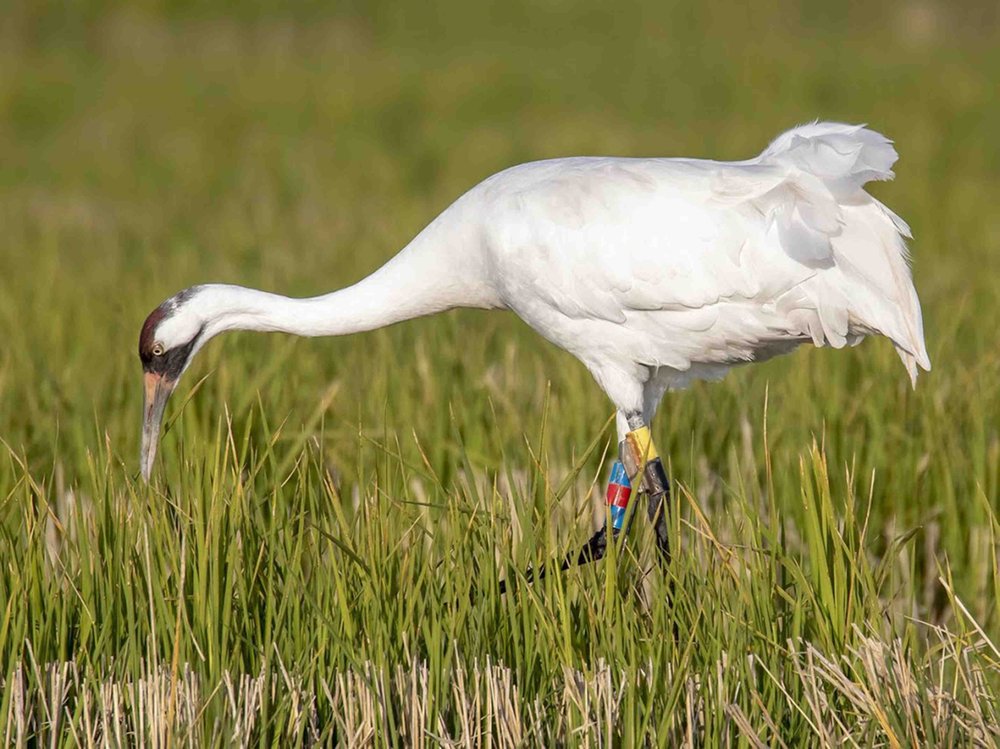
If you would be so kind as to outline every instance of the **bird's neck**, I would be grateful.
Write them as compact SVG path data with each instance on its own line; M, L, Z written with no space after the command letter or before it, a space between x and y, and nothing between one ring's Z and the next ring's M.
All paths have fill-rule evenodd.
M371 330L456 307L495 307L500 305L475 262L454 261L448 252L435 251L416 241L375 272L353 285L324 295L308 298L291 298L259 290L229 285L208 285L198 291L199 303L204 305L209 337L228 330L278 331L303 336L335 336Z

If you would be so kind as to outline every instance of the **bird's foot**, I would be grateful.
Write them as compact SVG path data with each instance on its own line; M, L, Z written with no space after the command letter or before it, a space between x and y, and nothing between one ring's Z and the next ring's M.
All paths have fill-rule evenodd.
M661 565L669 564L670 552L666 515L669 506L670 488L669 480L652 440L648 427L641 423L628 432L619 447L620 459L613 466L606 493L608 508L608 520L578 552L567 555L559 567L559 571L601 560L606 553L608 541L607 529L610 523L614 540L623 530L627 536L626 517L634 479L641 476L640 490L648 496L648 516L653 525ZM529 583L546 576L547 567L543 565L536 570L530 567L525 574L525 581ZM507 591L506 581L500 581L499 587L501 594Z

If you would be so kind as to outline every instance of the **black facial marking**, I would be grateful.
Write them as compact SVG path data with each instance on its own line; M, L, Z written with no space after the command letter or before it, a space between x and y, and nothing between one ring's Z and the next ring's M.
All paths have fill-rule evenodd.
M179 376L194 344L201 335L203 329L186 345L177 347L174 351L165 352L159 357L153 356L153 348L155 344L155 332L161 322L172 315L177 309L188 301L203 288L199 284L183 290L179 292L152 311L145 321L140 332L138 351L144 370L163 374L166 367L170 366L171 370L176 366L174 358L179 355L174 352L184 352L180 362L180 368L176 371Z
M167 380L175 381L179 378L188 360L195 345L205 330L203 325L193 338L187 343L166 351L161 356L154 356L150 354L148 361L143 358L143 370L163 376Z
M187 288L179 292L169 300L174 308L175 308L183 304L200 291L204 287L201 285L196 285Z

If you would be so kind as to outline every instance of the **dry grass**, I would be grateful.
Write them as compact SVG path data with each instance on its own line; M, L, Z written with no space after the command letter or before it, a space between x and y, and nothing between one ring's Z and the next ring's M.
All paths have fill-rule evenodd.
M428 685L432 677L427 662L416 661L387 670L368 662L358 669L326 675L312 688L275 658L275 668L253 675L224 672L220 682L206 685L191 666L148 665L136 679L95 681L82 674L77 663L19 665L3 685L9 693L4 741L7 746L59 744L69 738L80 747L254 745L261 744L269 704L287 703L281 725L269 730L271 740L287 745L336 743L353 747L387 746L399 741L411 747L449 746L457 748L551 746L568 741L583 747L619 746L624 695L635 678L647 682L648 689L679 690L678 714L665 729L654 723L644 737L644 744L699 747L705 709L716 709L720 695L726 718L720 739L728 746L741 738L754 747L786 746L779 723L768 708L769 691L756 689L740 699L725 699L730 655L724 654L713 670L651 684L651 665L626 674L600 662L588 673L567 668L546 698L525 699L519 692L516 673L505 665L456 663L447 675L451 688L440 701ZM741 654L759 681L805 695L799 707L809 730L795 741L816 746L947 746L992 747L1000 740L1000 722L990 684L995 681L998 664L977 657L979 648L996 649L988 640L967 645L940 629L934 634L942 657L925 669L916 670L902 642L860 636L847 654L824 654L807 642L788 643L788 657L794 666L794 683L778 682L753 653ZM702 691L706 681L715 681L719 688L708 707ZM199 718L212 702L217 716L213 726Z

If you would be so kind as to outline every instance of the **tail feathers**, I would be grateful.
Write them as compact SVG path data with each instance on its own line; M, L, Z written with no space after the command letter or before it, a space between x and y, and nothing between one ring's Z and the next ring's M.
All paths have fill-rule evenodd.
M852 317L864 328L888 337L893 343L915 387L919 367L929 372L931 365L925 343L921 307L909 270L901 220L874 198L868 198L866 202L845 207L843 231L832 240L838 273L832 279L844 293L844 301Z
M891 168L899 157L891 141L880 133L868 129L863 125L852 125L828 122L814 122L790 130L778 136L760 156L760 162L784 165L800 170L821 180L836 199L846 197L860 189L869 181L893 179L894 175Z
M932 368L928 357L926 351L922 351L918 357L896 344L895 348L906 369L910 379L912 387L916 387L919 372L918 366L924 370L929 372Z
M824 122L815 122L791 129L778 136L756 160L757 164L780 174L767 191L753 200L772 220L783 248L794 259L812 267L825 267L833 262L832 241L842 230L844 206L855 202L868 181L893 179L891 167L899 157L888 138L861 125ZM896 225L902 231L906 224L897 218Z
M928 372L931 370L931 363L926 349L920 317L919 303L914 292L914 300L917 315L916 324L917 330L914 335L913 331L902 343L894 337L892 339L895 349L908 373L913 387L915 388L919 372L918 367Z
M918 368L928 372L931 370L931 363L927 352L923 329L922 316L919 300L911 281L907 278L906 286L898 290L907 299L899 301L896 311L896 319L891 331L883 331L892 341L896 351L908 373L913 387L915 388L919 372Z
M918 367L928 372L932 369L926 346L923 329L922 314L919 300L911 281L907 278L906 288L901 290L908 298L898 307L898 315L903 318L902 330L890 337L899 356L910 377L911 383L915 389L919 371Z
M920 304L910 276L905 238L911 235L906 222L862 190L867 181L893 179L892 167L898 157L890 139L861 125L815 122L787 131L776 138L755 161L763 166L779 170L783 174L766 192L750 199L769 218L782 248L790 257L811 268L836 270L832 275L820 274L837 285L826 290L841 299L845 312L864 330L881 333L892 340L914 385L919 369L931 370L924 339Z

